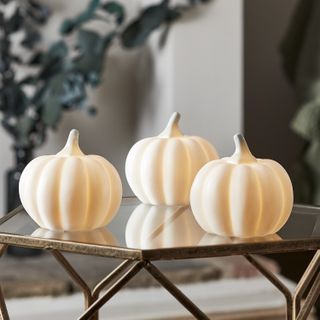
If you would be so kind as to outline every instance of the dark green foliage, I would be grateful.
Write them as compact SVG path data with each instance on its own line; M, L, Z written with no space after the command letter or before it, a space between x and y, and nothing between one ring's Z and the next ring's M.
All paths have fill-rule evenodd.
M100 82L100 77L103 70L105 52L107 48L110 44L115 35L115 33L108 34L104 37L93 31L81 29L78 33L77 43L77 47L79 51L79 55L74 59L73 64L74 70L82 74L83 74L85 81L89 82L93 86L97 86Z
M149 7L144 10L139 17L130 24L127 27L122 34L121 38L122 42L125 47L130 48L136 47L142 45L153 31L159 27L171 17L171 10L169 7L169 0L163 0L160 4Z
M40 71L38 75L38 77L42 80L47 80L57 73L61 72L64 69L65 59L67 56L68 52L68 48L64 41L59 41L55 43L49 48L48 52L42 54L40 62Z
M25 36L21 43L22 45L23 46L30 50L41 40L41 36L38 30L35 28L30 24L25 24Z
M37 23L41 25L45 24L47 21L50 15L50 10L44 5L43 5L36 1L30 0L28 2L27 10L26 8L27 13L32 20Z
M96 10L100 4L100 0L91 0L88 5L88 6L85 11L82 12L77 16L71 19L66 19L63 23L59 31L63 34L68 34L72 32L76 28L80 26L84 23L92 19L94 15Z
M12 85L1 89L0 93L2 102L1 105L1 110L6 113L6 116L18 117L22 115L25 111L27 107L27 98L24 92L19 85L15 84Z
M170 6L169 0L162 0L156 5L146 7L135 20L125 26L126 13L123 6L116 1L91 0L85 10L76 16L65 20L60 27L62 38L43 51L36 50L36 45L42 39L38 28L47 22L50 12L49 8L34 0L0 0L3 6L12 1L20 3L11 17L7 18L0 8L0 28L4 31L0 36L0 111L3 115L1 122L5 130L14 138L16 146L29 147L35 147L41 145L45 140L48 128L56 129L64 111L80 109L86 110L89 115L95 115L97 111L95 107L87 105L87 87L95 87L100 84L105 67L106 53L112 45L115 38L119 39L125 48L133 48L143 45L154 30L164 25L164 30L160 39L160 46L165 43L171 24L187 10L200 3L207 2L203 0L192 1L186 0L186 6ZM11 50L11 34L22 30L25 35L20 44L29 50L34 51L32 56L27 62L23 56L16 56ZM16 81L13 65L24 64L36 67L38 72L26 76L22 79ZM106 31L100 33L87 29L85 24L94 19L107 25ZM70 47L63 37L74 32L76 42L74 47ZM33 94L26 95L26 87L33 87Z
M124 47L129 49L138 47L144 44L154 30L156 30L162 26L164 26L163 32L160 38L160 48L164 45L170 29L171 24L182 16L187 11L198 5L211 1L212 0L187 0L184 5L180 4L172 7L169 0L163 0L158 4L145 8L137 18L129 24L126 27L121 35L121 41Z
M122 5L121 5L114 1L110 1L102 5L102 9L111 14L115 15L116 19L118 25L120 25L124 22L125 18L125 11Z
M19 30L22 26L24 22L24 18L21 13L19 9L20 8L17 8L14 13L8 20L6 24L7 31L10 33L13 33Z

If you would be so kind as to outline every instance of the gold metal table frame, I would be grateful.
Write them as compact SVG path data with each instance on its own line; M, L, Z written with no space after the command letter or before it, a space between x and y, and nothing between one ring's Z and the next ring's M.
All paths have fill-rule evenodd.
M283 294L286 300L286 320L306 320L312 308L320 294L320 238L286 241L273 241L269 243L261 242L194 247L186 247L143 250L120 247L104 246L49 239L37 238L0 232L0 257L10 245L44 250L48 250L69 275L78 287L82 290L85 300L85 311L76 319L81 320L98 320L98 311L140 271L144 269L197 319L207 320L211 319L203 312L154 265L153 261L164 260L202 258L233 255L241 255L245 258ZM279 252L288 252L311 251L317 251L297 285L294 294L279 280L277 276L264 267L253 254L265 254ZM115 269L91 289L61 252L71 252L117 258L124 261ZM6 306L4 297L0 285L0 319L5 320L10 319ZM21 206L0 220L0 225L22 210Z

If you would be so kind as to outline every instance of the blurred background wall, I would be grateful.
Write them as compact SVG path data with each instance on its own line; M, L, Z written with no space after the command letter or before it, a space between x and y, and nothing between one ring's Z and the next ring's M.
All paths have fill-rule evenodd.
M80 143L84 152L99 154L110 160L119 170L124 186L124 194L130 196L131 192L125 180L124 169L125 157L132 144L139 138L159 134L173 111L178 111L182 113L181 129L187 134L200 135L214 143L220 155L226 155L233 151L232 135L242 130L242 109L243 69L242 65L243 39L242 27L243 21L242 0L215 0L178 22L171 30L165 47L160 50L158 46L158 33L153 36L149 46L138 50L124 51L118 45L108 54L104 84L91 94L91 101L98 109L97 116L91 118L80 112L65 114L57 131L50 134L44 147L36 151L38 155L56 153L64 145L69 130L74 127L80 130ZM74 15L86 5L88 1L41 0L51 6L54 13L44 31L45 42L49 43L57 37L57 27L63 18ZM10 151L11 141L1 128L0 133L0 142L2 149L0 156L0 176L3 177L5 172L13 163L12 155ZM144 1L123 1L127 6L130 19L140 8ZM4 182L2 178L0 186L0 209L4 213Z
M295 112L296 101L294 92L287 82L282 69L279 47L298 0L244 0L244 126L246 137L255 156L272 158L283 164L288 171L292 174L292 167L295 162L301 146L301 140L289 129L289 124Z

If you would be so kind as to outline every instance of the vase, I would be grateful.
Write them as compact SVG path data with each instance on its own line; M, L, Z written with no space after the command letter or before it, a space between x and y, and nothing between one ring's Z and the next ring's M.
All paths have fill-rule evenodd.
M10 212L21 204L19 194L19 180L22 172L28 163L32 160L33 156L33 148L29 147L13 146L15 164L13 168L9 169L6 173L6 212ZM11 255L23 257L28 256L41 254L41 251L27 248L21 248L10 246L6 252Z

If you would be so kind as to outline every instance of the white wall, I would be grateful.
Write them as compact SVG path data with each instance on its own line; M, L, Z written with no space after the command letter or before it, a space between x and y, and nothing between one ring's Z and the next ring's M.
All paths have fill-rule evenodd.
M170 114L176 110L182 113L181 128L188 134L200 135L213 142L221 155L230 154L233 150L232 135L242 129L242 0L214 0L175 25L170 32L165 48L159 51L156 34L152 39L151 44L142 50L124 51L118 47L113 49L108 56L104 83L96 92L92 93L92 103L99 108L97 117L90 118L81 112L65 114L57 132L50 132L46 145L38 150L38 154L55 154L63 145L70 129L76 126L80 131L80 142L84 152L100 154L109 159L119 170L124 186L124 194L131 194L124 175L124 161L129 148L138 138L158 134L165 124ZM41 0L53 7L54 14L45 31L45 38L48 43L56 37L56 26L64 17L71 16L82 9L88 1ZM0 142L3 151L0 155L0 177L12 163L10 148L11 142L1 127L0 132ZM139 8L139 0L125 0L126 4L130 5L129 12L133 16ZM3 185L0 183L0 209L4 211Z

